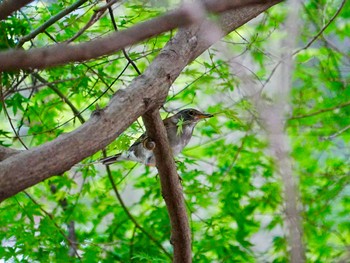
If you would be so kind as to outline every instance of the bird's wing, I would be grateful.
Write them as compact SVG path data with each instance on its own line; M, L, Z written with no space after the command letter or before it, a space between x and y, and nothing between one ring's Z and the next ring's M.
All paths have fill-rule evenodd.
M128 151L134 151L135 149L135 148L139 147L139 145L143 143L148 137L147 137L146 133L144 133L129 147Z
M102 164L107 165L114 163L118 161L120 156L121 156L121 153L118 153L118 154L104 158L103 158L99 160Z

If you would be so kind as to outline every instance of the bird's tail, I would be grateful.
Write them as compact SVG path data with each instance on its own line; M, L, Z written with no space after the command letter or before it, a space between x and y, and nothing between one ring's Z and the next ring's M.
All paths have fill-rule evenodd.
M120 160L121 153L118 154L104 158L103 158L97 161L105 165L108 165L116 162Z

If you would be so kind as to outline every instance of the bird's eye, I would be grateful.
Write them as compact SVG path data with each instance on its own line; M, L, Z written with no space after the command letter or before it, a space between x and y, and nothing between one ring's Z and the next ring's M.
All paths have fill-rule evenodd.
M194 111L190 110L192 111L189 111L189 115L193 116L194 115Z

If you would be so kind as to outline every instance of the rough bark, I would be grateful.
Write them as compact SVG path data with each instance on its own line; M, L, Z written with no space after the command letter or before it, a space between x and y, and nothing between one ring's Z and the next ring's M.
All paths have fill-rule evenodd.
M224 13L220 17L221 35L212 36L210 28L207 22L184 29L179 30L175 37L169 42L141 76L135 78L126 90L118 90L106 108L98 111L84 124L72 132L61 136L54 140L32 149L17 154L6 159L0 163L0 201L13 195L52 176L56 175L68 170L75 164L105 147L115 139L140 116L152 108L163 103L167 95L169 87L182 71L184 67L203 52L212 44L226 34L234 30L280 1L271 1L271 2L243 7Z

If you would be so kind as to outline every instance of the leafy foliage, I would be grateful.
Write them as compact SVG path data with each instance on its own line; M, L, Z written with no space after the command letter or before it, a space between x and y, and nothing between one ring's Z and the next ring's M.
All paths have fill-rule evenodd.
M254 107L242 91L242 81L233 74L229 59L223 55L222 46L229 52L244 59L258 82L264 84L262 99L271 100L270 76L275 77L278 64L275 54L278 43L285 33L285 18L288 10L281 3L226 37L187 67L171 88L165 106L164 118L182 108L189 106L213 113L216 117L198 125L191 143L177 159L189 215L193 242L193 262L286 262L288 257L283 199L280 178L276 172L262 124ZM119 192L115 192L103 166L92 162L103 155L97 153L61 176L54 177L8 199L1 204L0 258L7 262L169 262L172 251L169 221L155 169L124 162L111 166L113 179ZM333 21L328 24L341 5L342 1L323 1L309 0L304 3L298 49L295 55L295 68L290 99L292 110L286 118L286 131L289 136L293 168L300 185L304 238L308 262L341 262L349 257L350 228L349 221L350 204L349 169L349 136L350 92L349 55L350 5L345 5ZM34 147L49 141L80 126L96 108L105 106L116 90L126 87L138 73L120 52L110 56L38 71L1 72L0 144L21 149ZM22 37L74 2L69 0L56 3L39 2L28 6L0 23L0 50L15 48ZM99 5L98 1L87 1L86 3L48 28L29 42L24 43L23 48L41 47L69 40L86 25ZM175 5L174 1L164 1L162 6L153 1L133 0L112 6L118 28L123 29L161 14ZM175 32L167 32L125 50L142 73ZM138 121L106 149L110 155L126 149L144 131ZM73 42L78 43L104 36L114 29L107 13ZM73 252L69 226L72 221L75 225L77 250ZM76 117L75 110L80 113L81 118Z

